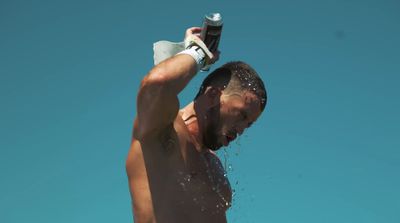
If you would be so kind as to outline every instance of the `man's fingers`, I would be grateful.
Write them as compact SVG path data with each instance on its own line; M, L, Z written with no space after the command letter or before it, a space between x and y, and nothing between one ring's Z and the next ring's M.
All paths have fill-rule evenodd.
M207 48L204 43L200 36L202 29L201 27L190 27L192 28L188 28L185 33L185 46L189 45L194 39L195 43L197 41L196 45L197 44L201 44L198 46L202 47L201 45L206 48ZM207 56L206 64L213 64L220 59L220 52L218 49L216 52L212 53L212 56ZM208 58L211 57L212 57L212 59Z
M200 33L202 29L201 27L190 27L192 28L188 28L185 33L185 37L189 36L190 35L196 35Z
M202 28L200 27L192 27L188 29L192 32L191 33L193 34L201 32Z

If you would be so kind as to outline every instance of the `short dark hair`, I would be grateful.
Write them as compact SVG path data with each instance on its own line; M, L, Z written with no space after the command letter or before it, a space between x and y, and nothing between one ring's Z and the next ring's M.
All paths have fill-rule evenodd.
M255 70L251 66L244 62L240 61L233 61L227 63L210 73L204 80L195 98L195 100L201 95L203 95L207 87L211 86L220 88L226 91L238 91L242 92L247 90L251 92L257 96L260 101L261 111L263 111L266 105L267 101L267 93L263 82Z

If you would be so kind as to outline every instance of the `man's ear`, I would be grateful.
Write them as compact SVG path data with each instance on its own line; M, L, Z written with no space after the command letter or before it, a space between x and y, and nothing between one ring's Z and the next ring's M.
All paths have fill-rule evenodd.
M220 98L222 94L222 90L219 88L211 86L209 86L205 91L204 95L206 96L207 104L207 105L211 107L214 106L218 105L220 102Z

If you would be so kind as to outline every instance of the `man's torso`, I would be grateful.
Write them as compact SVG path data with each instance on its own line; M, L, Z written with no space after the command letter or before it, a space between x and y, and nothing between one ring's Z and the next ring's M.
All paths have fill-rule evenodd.
M136 223L149 222L155 222L156 217L159 223L200 222L225 222L225 211L230 205L232 196L230 186L218 157L213 152L198 152L192 142L191 137L182 119L179 114L173 124L153 135L146 137L140 141L134 139L127 160L127 171L133 204L135 219Z

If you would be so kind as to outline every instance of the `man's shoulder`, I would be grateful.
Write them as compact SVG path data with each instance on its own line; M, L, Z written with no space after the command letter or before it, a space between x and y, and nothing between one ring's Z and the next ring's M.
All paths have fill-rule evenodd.
M178 112L176 117L175 118L173 125L175 130L179 132L188 132L188 130L184 120L183 119L182 114L183 114L182 112Z

